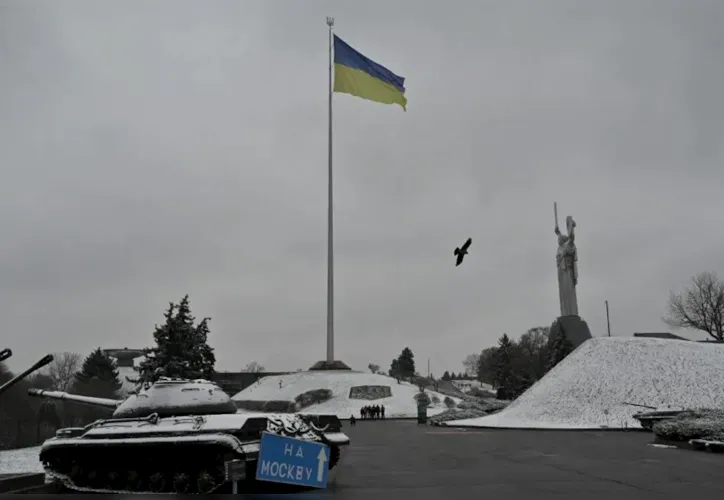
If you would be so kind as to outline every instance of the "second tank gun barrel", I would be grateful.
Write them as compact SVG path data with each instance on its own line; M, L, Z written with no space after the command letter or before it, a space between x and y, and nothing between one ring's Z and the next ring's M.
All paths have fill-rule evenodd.
M29 368L14 377L1 386L0 387L0 394L1 394L9 389L18 382L25 378L34 372L42 368L52 362L54 358L51 354L48 354ZM6 356L5 360L13 353L8 349L5 350L0 353L10 352L10 354Z
M91 406L99 407L103 407L111 409L116 409L123 401L114 399L84 396L61 391L55 391L30 388L27 393L31 396L57 400L70 401Z

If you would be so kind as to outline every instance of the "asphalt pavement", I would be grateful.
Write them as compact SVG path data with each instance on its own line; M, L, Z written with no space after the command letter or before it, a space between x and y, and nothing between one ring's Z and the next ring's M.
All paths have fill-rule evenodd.
M327 490L316 495L341 499L362 498L380 500L385 498L446 499L482 498L492 494L534 494L536 499L568 496L579 499L584 495L596 493L611 499L616 494L631 493L640 498L660 498L664 495L691 495L706 494L711 497L724 491L724 455L652 446L653 434L645 432L492 430L458 429L422 426L410 421L359 421L356 427L344 426L344 430L351 438L351 445Z
M417 425L414 421L359 421L354 428L345 423L343 430L351 437L351 443L340 465L333 470L327 490L302 493L293 496L309 499L362 499L413 498L417 500L445 499L450 500L491 498L506 498L497 495L516 494L533 495L536 500L551 498L590 498L590 494L601 494L597 498L613 498L617 494L630 493L639 498L672 498L676 495L698 496L711 499L724 492L724 455L656 446L652 446L653 434L644 432L492 430L458 429ZM255 490L247 497L284 498L277 494L298 491L267 482L265 487Z

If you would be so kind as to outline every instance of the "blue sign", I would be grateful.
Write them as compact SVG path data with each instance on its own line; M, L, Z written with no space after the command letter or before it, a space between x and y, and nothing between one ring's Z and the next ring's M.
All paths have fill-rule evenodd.
M262 436L256 473L257 480L319 488L326 488L329 468L330 450L328 446L319 442L301 440L264 432Z

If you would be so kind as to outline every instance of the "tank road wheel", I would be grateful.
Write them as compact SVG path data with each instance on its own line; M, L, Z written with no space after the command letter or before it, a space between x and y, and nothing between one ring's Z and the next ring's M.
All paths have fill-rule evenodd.
M175 474L173 481L173 485L174 491L178 494L183 494L188 492L190 488L191 484L191 479L188 473L179 472Z
M149 488L155 493L160 493L164 491L166 481L163 473L157 472L158 473L151 474L149 478Z
M215 486L215 482L212 474L205 470L198 475L197 482L197 491L199 494L203 494L211 492Z

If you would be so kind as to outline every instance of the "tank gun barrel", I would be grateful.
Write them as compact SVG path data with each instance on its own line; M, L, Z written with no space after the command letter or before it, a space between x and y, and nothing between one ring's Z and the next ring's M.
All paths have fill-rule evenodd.
M10 357L11 357L13 353L12 352L9 348L6 348L0 351L0 362L4 361Z
M32 388L27 391L30 396L38 397L56 400L70 401L90 406L101 407L112 409L116 409L122 401L114 399L84 396L61 391L55 391L36 389Z
M14 377L1 386L0 387L0 394L1 394L9 389L14 385L34 372L42 368L52 362L54 358L52 355L48 354L29 368Z

